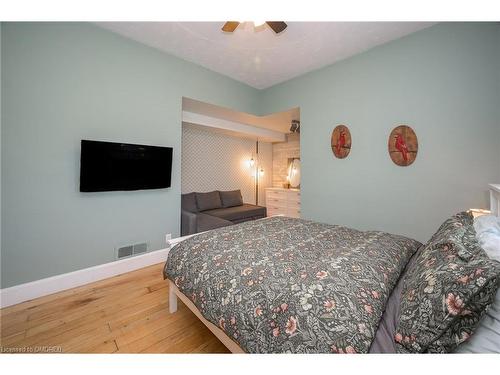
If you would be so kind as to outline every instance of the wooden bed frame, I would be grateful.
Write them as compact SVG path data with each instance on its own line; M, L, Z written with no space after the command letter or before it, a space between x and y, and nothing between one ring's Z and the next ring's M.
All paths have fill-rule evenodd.
M232 353L245 353L239 345L238 345L218 327L209 321L205 319L201 313L190 299L182 293L172 281L168 280L169 284L169 311L171 314L177 312L177 298L179 298L205 325ZM195 236L196 234L173 239L168 241L171 248L188 238Z
M197 308L177 287L173 282L169 280L169 312L174 314L177 310L177 297L195 314L216 337L233 353L246 353L219 328L212 323L205 319Z

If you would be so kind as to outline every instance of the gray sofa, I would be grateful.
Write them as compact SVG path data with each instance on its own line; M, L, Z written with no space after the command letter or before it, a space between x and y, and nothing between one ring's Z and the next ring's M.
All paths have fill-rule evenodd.
M266 217L267 212L265 207L243 203L241 192L239 189L232 191L215 191L204 193L195 192L186 194L182 194L181 207L181 235L187 235L197 233L234 224Z

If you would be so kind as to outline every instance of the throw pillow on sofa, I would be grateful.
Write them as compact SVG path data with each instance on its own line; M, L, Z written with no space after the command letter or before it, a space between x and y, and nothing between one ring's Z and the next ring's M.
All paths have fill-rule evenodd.
M243 205L243 201L241 191L239 190L235 190L231 191L220 191L220 196L222 204L222 207L227 208L232 207L239 206Z
M204 211L218 208L222 208L222 203L220 197L219 191L212 191L214 192L200 193L196 193L196 198L197 206L200 211Z
M182 209L191 212L195 213L198 212L198 208L196 202L196 193L192 192L193 193L183 194L181 196L181 205Z

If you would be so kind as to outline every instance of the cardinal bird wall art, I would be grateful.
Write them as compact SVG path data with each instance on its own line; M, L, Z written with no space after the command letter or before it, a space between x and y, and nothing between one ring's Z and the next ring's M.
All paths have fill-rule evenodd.
M351 148L351 135L349 129L344 125L339 125L334 128L332 133L331 140L331 147L334 155L338 158L342 159L347 157L350 152Z
M394 163L400 166L409 166L415 161L418 150L418 143L416 134L410 126L402 125L393 129L389 137L388 146L389 155Z

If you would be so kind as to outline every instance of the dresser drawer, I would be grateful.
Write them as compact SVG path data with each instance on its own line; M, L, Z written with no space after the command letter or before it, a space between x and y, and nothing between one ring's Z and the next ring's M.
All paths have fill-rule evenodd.
M287 210L287 216L295 218L300 218L300 209L292 208L289 207Z
M300 218L301 203L300 200L300 191L296 190L280 189L270 189L266 191L266 202L267 212L268 216L283 215L296 218Z
M267 190L266 193L266 198L269 197L269 198L285 200L286 202L287 197L287 193L286 191L274 190Z
M282 207L286 208L287 204L286 200L284 199L278 198L274 196L271 196L267 195L266 198L266 205L267 207L274 206Z
M299 202L300 204L300 192L299 192L292 191L288 192L288 197L287 197L289 202Z
M287 210L285 208L279 207L273 207L267 206L267 215L268 217L272 216L281 215L285 215L287 214Z

